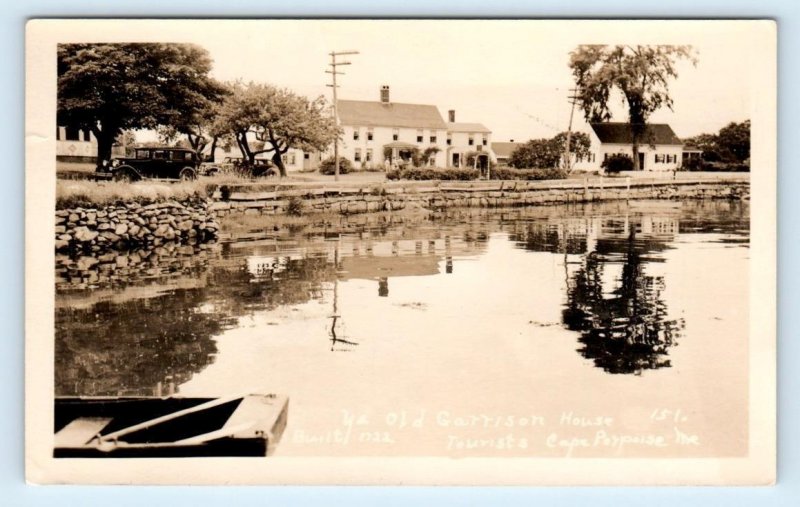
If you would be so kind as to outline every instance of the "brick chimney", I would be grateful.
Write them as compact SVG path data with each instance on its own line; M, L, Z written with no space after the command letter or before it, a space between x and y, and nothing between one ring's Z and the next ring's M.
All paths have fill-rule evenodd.
M448 113L448 121L451 123L455 123L455 110L449 110Z
M383 103L389 103L390 101L390 89L388 85L382 85L380 89L380 101Z

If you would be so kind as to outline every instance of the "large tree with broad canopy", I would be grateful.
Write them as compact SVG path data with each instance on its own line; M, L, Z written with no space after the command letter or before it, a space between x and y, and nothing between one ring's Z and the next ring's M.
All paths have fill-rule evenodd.
M59 45L57 51L58 91L57 122L61 125L91 130L98 142L97 165L111 157L111 149L115 139L123 130L154 129L160 126L171 126L187 134L194 124L207 116L207 112L225 93L225 89L208 75L213 63L206 50L194 44L156 43L72 43Z
M652 113L662 107L672 109L673 101L669 93L669 83L678 76L676 66L678 61L684 59L696 63L695 51L689 46L661 45L632 46L626 45L580 45L570 53L569 66L572 71L577 88L576 94L587 121L594 122L608 121L612 117L609 103L613 90L620 92L628 110L628 120L632 128L634 169L639 170L639 145L646 140L647 122Z

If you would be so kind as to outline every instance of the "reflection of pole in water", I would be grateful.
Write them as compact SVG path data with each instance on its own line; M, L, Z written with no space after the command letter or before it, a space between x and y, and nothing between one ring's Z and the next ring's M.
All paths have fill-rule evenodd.
M378 297L388 297L389 293L388 278L386 277L381 277L378 281Z
M337 324L340 320L341 317L338 313L338 282L339 260L339 244L338 240L334 250L334 264L336 273L334 278L333 297L333 310L331 318L332 320L331 326L329 331L331 338L331 351L335 351L335 345L338 343L355 346L359 344L338 337L336 331ZM343 351L347 349L339 349Z
M448 274L452 274L453 270L453 264L451 246L451 238L448 234L445 238L445 251L446 261L445 272Z

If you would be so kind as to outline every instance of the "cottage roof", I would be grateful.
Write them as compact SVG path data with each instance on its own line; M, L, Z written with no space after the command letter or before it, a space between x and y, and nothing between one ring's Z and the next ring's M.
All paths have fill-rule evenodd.
M446 125L436 106L430 105L372 101L338 100L338 113L340 121L343 125L360 126L377 126L403 128L409 128L446 129Z
M498 158L506 158L510 157L513 152L516 148L525 143L513 142L492 142L491 145L492 150Z
M451 122L447 122L447 127L448 131L453 132L461 132L484 133L489 133L491 132L487 127L480 123Z
M590 125L602 144L632 144L632 138L631 123L620 123L609 122L605 123L591 123ZM657 145L681 145L683 144L668 124L648 124L643 138L641 143L651 143Z

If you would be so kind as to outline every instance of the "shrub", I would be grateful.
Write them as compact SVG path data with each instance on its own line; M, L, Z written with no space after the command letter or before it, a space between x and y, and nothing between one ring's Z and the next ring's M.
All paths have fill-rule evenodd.
M543 180L566 179L567 173L563 170L554 168L542 169L518 169L503 167L492 170L490 174L491 179L498 180Z
M304 203L302 199L296 196L293 196L288 199L286 211L286 214L292 216L302 216L304 209Z
M626 154L612 154L601 163L601 168L603 168L608 175L617 174L622 171L632 171L634 167L633 160L631 157Z
M335 157L329 157L321 162L319 168L319 172L324 175L335 175ZM353 171L353 166L351 162L344 157L339 157L339 174L346 174Z
M464 168L451 168L445 169L429 168L410 167L406 168L389 170L386 174L388 180L458 180L463 181L474 180L479 177L479 171L474 169Z

